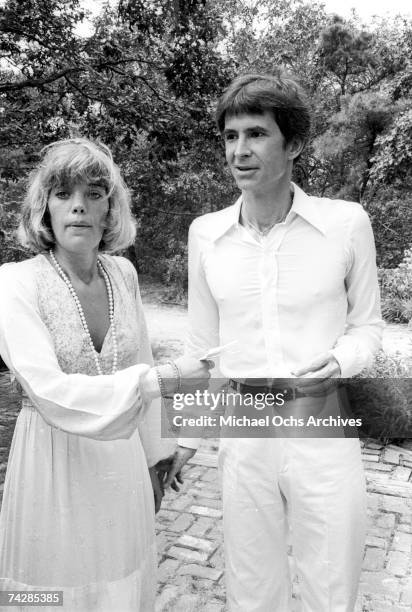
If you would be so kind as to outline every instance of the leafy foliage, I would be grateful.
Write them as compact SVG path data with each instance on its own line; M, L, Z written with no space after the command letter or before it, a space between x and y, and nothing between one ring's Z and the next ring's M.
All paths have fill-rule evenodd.
M403 259L397 268L393 269L382 269L380 272L380 280L382 296L382 314L387 320L398 323L407 323L412 321L412 248L407 250Z
M411 437L412 431L412 414L411 410L412 400L412 351L409 359L398 354L390 355L381 350L376 356L373 365L350 380L346 386L347 395L354 416L362 419L361 435L387 442Z
M7 199L5 193L0 191L0 264L13 261L19 261L27 257L28 254L17 242L15 234L18 226L20 214L19 213L19 201L23 198L24 184L18 183L11 186L7 191Z
M237 192L224 166L224 160L213 117L214 102L234 75L248 71L269 72L279 65L295 73L309 92L313 110L313 139L302 156L295 173L303 187L312 193L359 200L370 214L375 231L380 266L396 269L410 243L412 216L409 170L412 152L411 84L412 22L399 17L365 26L355 16L348 20L328 15L321 3L292 0L120 0L116 7L105 6L87 37L78 36L76 28L86 16L79 0L7 0L0 8L0 111L2 116L1 185L1 260L22 256L12 236L17 214L15 202L21 199L22 181L37 161L41 147L54 140L78 134L100 139L110 146L132 192L134 212L140 227L135 247L129 254L142 270L168 282L175 297L183 295L186 281L185 246L188 226L195 216L231 204Z

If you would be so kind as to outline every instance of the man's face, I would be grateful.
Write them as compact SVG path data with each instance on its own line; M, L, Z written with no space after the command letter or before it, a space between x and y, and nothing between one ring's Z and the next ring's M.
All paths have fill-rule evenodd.
M271 193L283 178L290 180L290 173L294 159L300 151L295 152L297 142L285 144L285 140L272 114L268 110L264 114L244 114L228 116L225 120L224 138L225 142L226 159L237 184L242 191L251 191L257 193Z

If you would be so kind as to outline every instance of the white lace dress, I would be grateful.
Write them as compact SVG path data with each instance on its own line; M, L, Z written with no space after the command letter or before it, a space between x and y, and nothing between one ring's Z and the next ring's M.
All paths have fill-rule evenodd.
M104 375L97 375L91 349L85 334L74 302L66 286L43 254L21 263L4 265L0 269L0 354L23 388L25 397L17 421L8 464L0 522L0 590L63 590L64 610L88 612L153 611L156 582L156 552L154 538L154 502L147 464L152 465L167 453L160 439L160 402L142 401L138 381L149 369L152 359L135 271L129 261L118 257L102 256L103 264L110 277L114 295L114 313L119 353L117 374L108 376L112 365L112 340L110 330L105 338L100 357Z

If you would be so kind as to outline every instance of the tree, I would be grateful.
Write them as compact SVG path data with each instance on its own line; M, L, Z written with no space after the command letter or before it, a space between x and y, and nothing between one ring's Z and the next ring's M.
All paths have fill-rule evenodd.
M188 223L212 201L204 195L207 191L207 178L214 174L217 168L216 155L220 155L212 108L212 102L232 74L229 63L218 51L218 43L224 32L217 7L201 0L159 2L121 2L116 10L108 8L96 20L93 34L85 40L74 35L74 27L82 17L77 0L31 0L25 3L8 2L2 11L2 47L15 70L3 70L0 89L4 108L6 149L2 160L4 180L15 180L27 173L36 162L41 145L57 139L79 134L100 139L110 146L132 190L134 209L142 228L137 250L140 266L145 270L167 271L176 249L183 249ZM43 45L36 38L37 22L49 32ZM24 28L15 33L19 16L22 12Z
M8 225L12 224L8 202L16 201L23 180L35 164L42 146L54 140L78 134L100 139L110 146L132 192L134 211L140 227L135 250L130 252L142 270L184 285L187 226L196 215L231 204L236 191L223 163L223 149L213 119L214 102L235 74L249 71L268 72L280 66L296 74L309 94L313 112L312 138L294 172L301 185L311 193L359 200L369 211L376 231L379 259L385 266L396 266L410 237L409 171L412 147L410 94L411 88L412 22L401 18L364 25L356 17L346 20L328 15L321 3L291 0L121 0L116 8L106 7L95 21L93 31L86 39L76 35L76 25L85 17L79 0L8 0L0 10L0 89L3 149L1 153L3 217ZM9 239L10 228L3 237Z

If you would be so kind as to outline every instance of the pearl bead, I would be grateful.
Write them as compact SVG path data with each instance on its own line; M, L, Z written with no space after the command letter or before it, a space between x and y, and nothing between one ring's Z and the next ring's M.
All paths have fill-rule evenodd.
M75 290L69 278L65 273L58 262L51 248L49 254L55 268L67 286L75 302L84 331L91 347L96 369L99 375L103 374L98 354L95 349L80 300L77 295ZM97 264L99 271L105 282L107 292L109 307L109 318L113 347L113 357L111 373L114 374L117 369L118 356L117 341L114 319L114 301L112 288L110 279L99 258Z

